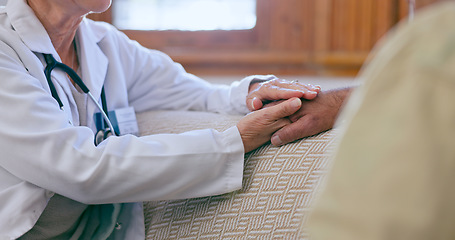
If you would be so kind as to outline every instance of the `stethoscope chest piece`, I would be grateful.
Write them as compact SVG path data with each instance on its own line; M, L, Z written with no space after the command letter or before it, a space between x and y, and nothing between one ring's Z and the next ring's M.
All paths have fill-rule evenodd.
M105 129L98 130L95 136L94 142L97 147L102 141L103 141L109 137L114 135L113 134L112 131L109 128Z

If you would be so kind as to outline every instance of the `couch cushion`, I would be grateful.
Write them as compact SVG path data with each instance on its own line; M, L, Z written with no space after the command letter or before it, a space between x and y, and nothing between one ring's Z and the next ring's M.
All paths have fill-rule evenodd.
M240 238L293 239L306 238L304 223L317 187L321 184L322 178L327 168L328 158L336 130L332 130L281 147L277 147L267 144L245 156L245 166L243 184L243 188L235 192L218 196L181 200L148 202L144 203L144 209L147 239L227 239ZM235 125L242 116L235 116L198 112L168 111L145 112L137 115L141 135L161 133L177 133L197 129L212 128L221 131Z

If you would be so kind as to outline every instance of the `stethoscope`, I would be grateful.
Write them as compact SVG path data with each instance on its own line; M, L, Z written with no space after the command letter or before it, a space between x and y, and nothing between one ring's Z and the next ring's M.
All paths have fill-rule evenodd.
M102 90L101 95L102 106L98 103L82 80L76 72L70 67L66 65L55 60L52 54L43 54L45 61L47 65L44 71L51 93L53 97L58 103L61 109L63 110L63 103L59 97L54 85L51 79L51 73L53 69L58 68L65 72L81 89L84 93L88 95L95 104L99 110L104 120L107 124L109 128L105 129L98 130L95 136L95 144L97 145L108 137L112 135L118 136L107 114L108 110L107 109L106 100L103 86Z

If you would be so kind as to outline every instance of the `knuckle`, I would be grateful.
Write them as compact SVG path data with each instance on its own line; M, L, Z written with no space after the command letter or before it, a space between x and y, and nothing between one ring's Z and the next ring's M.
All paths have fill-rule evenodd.
M279 78L275 78L277 79L272 79L274 80L269 81L270 85L275 85L279 84L282 80Z

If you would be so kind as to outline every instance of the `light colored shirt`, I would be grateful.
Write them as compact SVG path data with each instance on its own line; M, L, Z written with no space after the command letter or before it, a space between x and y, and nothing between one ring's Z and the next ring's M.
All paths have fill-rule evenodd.
M403 23L388 36L361 74L361 78L365 80L365 84L353 94L340 119L345 121L344 129L326 186L319 198L315 200L315 209L309 221L312 239L317 240L333 239L342 240L380 240L407 239L418 240L455 239L455 151L455 2L449 1L425 10L417 14L415 19L411 24Z

